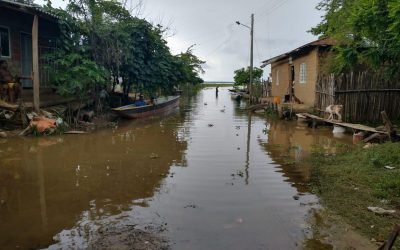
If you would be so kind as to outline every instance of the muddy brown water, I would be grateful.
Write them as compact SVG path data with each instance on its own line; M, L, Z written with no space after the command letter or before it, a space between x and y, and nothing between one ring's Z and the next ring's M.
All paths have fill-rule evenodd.
M0 249L34 249L38 248L65 249L100 248L131 249L130 239L142 240L140 249L154 248L187 249L300 249L311 244L315 250L327 246L314 237L310 218L313 210L319 208L318 199L310 193L307 184L310 174L309 167L304 162L314 144L322 144L327 153L335 153L336 144L351 143L351 137L334 138L329 129L312 130L297 122L269 121L263 116L257 115L248 116L244 110L245 104L239 104L231 99L227 88L221 88L217 98L213 87L200 92L197 96L182 98L179 110L167 117L121 122L118 128L100 131L87 135L72 135L35 138L13 138L0 140ZM140 239L138 232L148 234ZM119 238L124 233L129 235L123 239Z

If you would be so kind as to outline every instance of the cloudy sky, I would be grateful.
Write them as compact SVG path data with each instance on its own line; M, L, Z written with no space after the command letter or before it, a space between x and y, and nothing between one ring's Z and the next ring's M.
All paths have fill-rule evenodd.
M194 44L193 50L196 55L206 62L204 68L206 72L202 77L207 81L233 81L234 70L248 66L250 59L250 31L245 27L237 25L234 21L239 21L244 24L250 26L250 17L253 12L255 16L254 35L254 66L261 66L261 61L294 49L317 38L306 32L320 21L322 13L314 8L320 0L203 0L199 1L191 0L143 0L143 6L140 11L139 16L155 24L159 23L170 28L169 36L167 40L171 50L175 54L185 50ZM65 1L53 0L55 6L65 5ZM136 0L132 0L132 5L136 5ZM42 3L38 0L37 3Z

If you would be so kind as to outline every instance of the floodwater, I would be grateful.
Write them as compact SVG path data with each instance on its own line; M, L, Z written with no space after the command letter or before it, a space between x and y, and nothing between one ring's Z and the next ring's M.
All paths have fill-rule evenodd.
M160 248L181 249L293 249L330 247L315 238L310 220L314 210L319 208L318 199L310 193L307 184L311 174L305 160L314 144L322 144L326 152L334 154L338 144L351 143L351 137L333 138L330 129L312 130L296 122L280 121L268 121L264 116L256 115L249 116L244 109L245 105L232 100L226 88L221 88L217 97L214 88L202 90L197 96L182 98L180 109L169 117L122 122L118 128L100 131L86 135L72 135L36 138L14 138L0 140L0 249L26 249L30 248L71 249L94 248L133 249L129 242L139 231L152 235L144 238L140 249ZM153 246L152 241L158 239L161 244ZM118 238L123 233L129 234L124 239Z

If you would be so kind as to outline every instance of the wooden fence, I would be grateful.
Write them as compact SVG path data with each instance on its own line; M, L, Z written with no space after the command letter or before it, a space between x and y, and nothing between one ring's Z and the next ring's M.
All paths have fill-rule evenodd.
M397 81L389 81L381 73L363 72L352 72L350 73L336 75L332 74L319 76L316 87L316 96L315 107L317 110L324 111L326 107L331 104L341 104L344 106L342 111L343 119L348 122L354 122L367 121L374 122L381 121L380 111L385 110L391 120L400 120L400 79Z

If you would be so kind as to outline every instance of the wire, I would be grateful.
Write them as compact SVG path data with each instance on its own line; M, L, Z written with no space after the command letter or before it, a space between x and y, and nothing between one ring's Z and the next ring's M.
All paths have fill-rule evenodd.
M231 37L227 38L229 39L226 39L221 43L213 50L208 54L205 56L207 57L213 54L224 45L228 43L231 39Z
M257 39L254 39L255 43L258 56L258 59L260 63L262 61L261 56L259 49L258 42L257 44Z
M275 1L272 6L268 8L263 10L258 11L258 13L264 12L262 13L264 14L260 16L263 17L264 17L273 13L287 3L290 0L285 0L281 1L277 0L278 1Z

